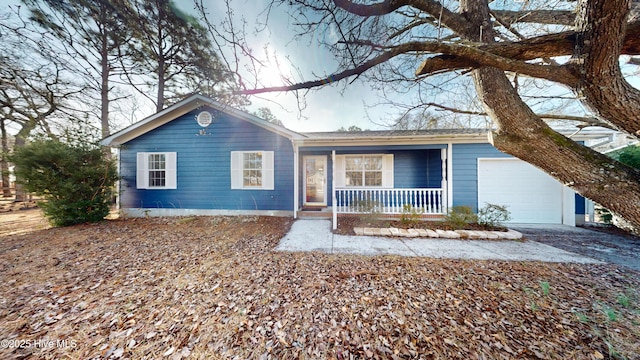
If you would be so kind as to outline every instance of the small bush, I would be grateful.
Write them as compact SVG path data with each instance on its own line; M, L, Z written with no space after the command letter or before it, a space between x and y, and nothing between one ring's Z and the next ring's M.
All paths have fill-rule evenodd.
M455 206L450 208L445 218L445 222L455 229L462 229L466 228L470 224L477 223L478 219L477 215L473 211L471 207L467 206Z
M478 214L478 224L488 227L496 228L499 227L503 227L504 222L511 220L511 216L506 206L502 205L491 204L487 203L483 208L479 209Z
M100 221L110 212L109 206L113 193L113 186L117 178L117 170L114 162L106 157L102 149L88 145L71 145L52 140L39 140L15 150L11 160L15 165L17 181L24 185L26 190L44 197L45 201L39 204L43 210L44 214L54 226L65 226L82 223Z
M423 213L422 209L418 210L417 210L410 204L405 204L403 207L403 212L402 212L400 220L402 224L415 224L419 221L420 217Z
M367 196L363 198L359 199L354 199L350 204L350 208L360 213L372 214L376 214L380 213L381 203L378 201L374 200Z
M362 198L354 198L350 204L350 208L356 212L362 214L359 216L360 224L363 226L374 224L378 221L381 210L382 204L378 201L374 200L369 196L367 195Z
M595 211L599 216L602 222L609 225L613 224L613 215L608 209L600 207L601 208L596 208Z

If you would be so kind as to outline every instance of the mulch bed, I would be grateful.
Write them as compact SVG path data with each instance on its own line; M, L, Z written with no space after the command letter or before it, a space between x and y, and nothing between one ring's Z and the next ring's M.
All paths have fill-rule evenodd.
M338 216L338 225L334 233L344 235L353 235L356 233L352 230L356 227L385 228L393 227L397 228L406 229L458 230L443 221L434 221L424 220L412 222L403 222L399 220L392 220L375 218L370 216ZM464 230L506 231L507 229L503 227L488 227L472 223L467 225Z
M616 266L412 258L393 256L369 256L276 252L272 250L291 225L292 219L269 217L201 217L110 220L97 224L42 230L26 234L0 237L0 340L0 358L89 359L349 359L353 358L388 359L473 359L480 358L601 359L618 356L636 360L640 351L640 274Z

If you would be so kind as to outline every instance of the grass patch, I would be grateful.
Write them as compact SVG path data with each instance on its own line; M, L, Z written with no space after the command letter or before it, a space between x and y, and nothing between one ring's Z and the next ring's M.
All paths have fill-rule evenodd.
M539 283L542 290L544 296L549 296L550 292L550 286L549 282L543 281Z

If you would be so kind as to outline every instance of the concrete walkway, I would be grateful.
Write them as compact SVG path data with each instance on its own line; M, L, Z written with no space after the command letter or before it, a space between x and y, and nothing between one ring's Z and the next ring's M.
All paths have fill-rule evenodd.
M521 241L459 240L414 238L394 238L370 236L355 236L332 234L331 229L331 222L327 220L297 220L292 226L288 234L282 238L276 250L281 251L318 251L330 253L340 253L370 255L385 255L389 254L405 256L419 256L437 258L528 261L590 263L603 263L597 260L533 241Z

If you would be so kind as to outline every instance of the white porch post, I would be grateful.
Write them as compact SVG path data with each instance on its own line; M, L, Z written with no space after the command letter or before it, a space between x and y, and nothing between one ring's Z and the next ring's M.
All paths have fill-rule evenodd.
M297 213L299 206L299 151L298 146L294 144L293 146L294 154L293 152L294 170L294 200L293 204L294 208L293 211L294 219L297 219Z
M447 188L442 190L447 192L446 198L447 196L447 208L444 210L447 210L453 206L453 165L452 167L453 156L452 143L447 143L446 167L447 172L446 182Z
M333 230L337 230L337 208L336 204L337 200L336 201L335 174L335 161L336 157L335 150L332 150L332 189L332 222Z
M441 177L441 182L442 196L441 203L439 204L441 212L446 213L447 203L448 205L447 186L447 170L448 168L447 163L448 159L447 154L447 149L444 147L441 151L441 160L442 168L441 172L442 176Z
M450 209L453 205L453 144L448 142L447 147L447 204L447 209L444 210Z

